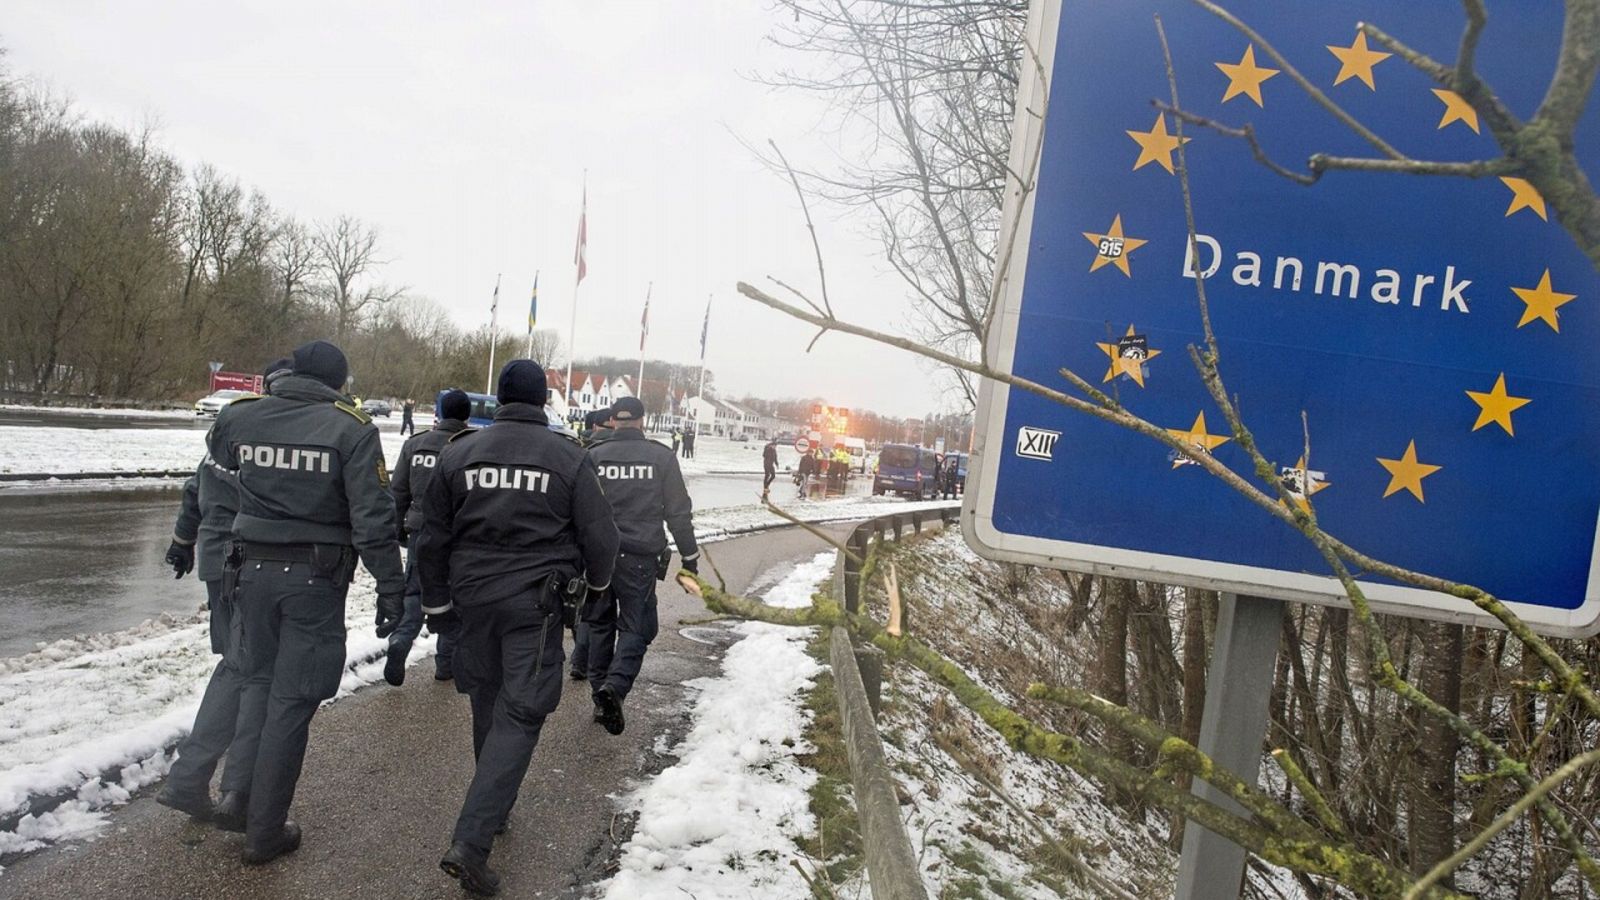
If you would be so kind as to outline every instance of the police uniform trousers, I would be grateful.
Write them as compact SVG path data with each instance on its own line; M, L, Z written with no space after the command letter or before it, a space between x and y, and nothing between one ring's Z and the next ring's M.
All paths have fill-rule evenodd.
M306 562L251 558L247 551L240 568L234 634L244 684L240 715L256 717L260 736L250 760L240 751L228 766L249 764L251 775L246 839L252 843L271 841L285 822L302 767L311 720L321 702L335 695L345 669L345 607L349 570L327 573Z
M619 699L627 697L640 671L647 649L658 633L658 619L656 589L657 554L638 554L625 551L619 554L610 587L615 602L606 604L598 615L591 615L588 623L589 639L589 679L593 692L609 684Z
M241 758L254 758L259 733L239 713L243 679L234 660L226 652L232 625L234 598L224 595L221 580L203 581L208 591L209 629L212 652L221 656L207 685L191 731L178 746L178 755L169 772L168 780L179 793L197 795L208 791L212 777L224 754L233 748L220 785L222 792L250 790L250 766L238 764Z
M389 639L390 648L403 643L408 651L411 645L420 633L424 619L422 608L422 593L417 549L418 535L412 534L408 540L405 570L405 589L402 620ZM437 635L435 654L435 669L437 674L449 676L453 673L452 661L456 642L456 633L453 629L448 633Z
M546 717L558 707L563 680L563 631L558 602L542 581L540 590L479 606L457 606L461 622L455 651L454 670L457 690L470 698L476 769L454 831L453 839L487 851L492 845L494 833L505 821L516 800Z

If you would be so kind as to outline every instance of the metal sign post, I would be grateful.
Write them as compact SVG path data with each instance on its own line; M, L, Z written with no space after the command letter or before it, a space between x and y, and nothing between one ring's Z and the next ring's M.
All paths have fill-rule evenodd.
M1198 747L1216 763L1251 784L1257 779L1282 626L1282 604L1276 600L1222 593ZM1235 900L1239 897L1248 854L1245 849L1190 820L1185 826L1175 900ZM1245 810L1207 782L1195 780L1193 793L1202 799L1247 817Z

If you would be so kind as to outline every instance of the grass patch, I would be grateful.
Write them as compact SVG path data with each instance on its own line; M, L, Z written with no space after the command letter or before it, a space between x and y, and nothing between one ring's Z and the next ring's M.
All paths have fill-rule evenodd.
M805 737L815 748L814 752L797 756L799 762L817 773L818 779L811 789L809 807L817 822L816 834L800 842L802 850L819 865L828 882L837 885L857 876L863 868L864 860L847 750L843 740L841 720L832 677L826 676L818 678L804 700L814 716ZM826 665L828 661L828 632L824 629L807 651Z

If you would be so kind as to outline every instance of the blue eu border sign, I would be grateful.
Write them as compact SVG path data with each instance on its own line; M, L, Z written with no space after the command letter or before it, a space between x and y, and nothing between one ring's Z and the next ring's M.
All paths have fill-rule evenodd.
M1205 390L1186 349L1202 341L1193 270L1204 274L1226 382L1263 450L1330 532L1380 560L1491 590L1543 633L1574 637L1600 631L1600 585L1595 568L1600 487L1600 277L1533 186L1513 176L1472 178L1333 171L1308 187L1268 172L1243 140L1185 125L1200 249L1188 264L1173 118L1151 104L1170 97L1154 14L1162 15L1185 109L1233 127L1251 124L1273 160L1301 172L1312 154L1374 158L1381 154L1327 112L1242 33L1186 0L1056 0L1035 4L1029 27L1050 83L1044 141L1036 144L1044 93L1025 67L1011 167L1024 172L1037 157L1037 190L1006 207L1000 252L1013 252L988 350L991 363L1068 392L1063 367L1096 383L1127 407L1253 479L1249 464ZM1314 603L1345 602L1324 562L1300 535L1159 443L1027 393L987 383L980 400L976 462L963 518L969 543L994 558ZM1349 113L1411 159L1469 161L1500 156L1489 127L1468 104L1356 31L1363 20L1450 64L1464 24L1456 3L1228 1L1227 5ZM1476 67L1501 100L1523 121L1533 116L1554 71L1561 33L1560 3L1502 4L1483 36ZM1459 623L1487 621L1467 602L1369 577L1366 590L1379 610ZM1600 117L1591 105L1576 140L1593 180Z

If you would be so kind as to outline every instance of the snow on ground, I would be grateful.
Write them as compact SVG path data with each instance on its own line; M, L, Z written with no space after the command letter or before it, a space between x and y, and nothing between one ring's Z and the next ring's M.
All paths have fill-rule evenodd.
M48 414L63 414L77 416L100 416L124 418L175 419L193 419L196 415L191 407L164 409L119 408L101 408L58 406L41 407L36 405L0 403L0 410L11 412L34 412Z
M780 498L776 500L779 507L800 520L811 524L866 519L893 513L937 509L954 501L903 501L892 497L848 496L841 498L799 501ZM710 509L695 515L696 537L703 540L713 540L786 524L786 520L762 506L753 504Z
M8 822L27 810L32 798L71 796L48 813L23 815L13 829L0 831L0 855L34 850L52 841L86 837L106 823L108 808L126 803L134 791L162 778L171 764L173 747L188 731L216 658L211 654L205 613L181 617L164 616L118 633L59 640L25 656L0 660L0 756L6 767L0 774L0 821ZM338 697L381 679L385 641L373 636L374 594L370 576L360 571L347 601L347 667ZM411 665L432 655L433 637L418 638L409 661Z
M823 668L805 651L814 630L745 622L733 629L744 637L726 651L720 676L688 683L697 692L689 734L672 752L679 760L637 791L627 805L639 814L633 835L622 851L618 875L600 887L604 897L619 900L696 897L752 897L809 900L812 892L790 862L799 856L794 841L815 829L807 794L817 776L797 763L795 755L811 751L803 737L811 716L802 699ZM809 606L812 590L831 575L835 554L829 550L798 566L761 598L770 605L788 607Z
M1152 813L1139 822L1108 801L1098 785L1072 771L1012 749L1001 736L918 669L900 663L885 668L885 710L880 725L889 762L909 802L903 807L909 834L920 859L930 896L994 897L1139 898L1169 895L1176 871L1177 857L1166 844L1166 822ZM1037 680L1079 681L1084 675L1073 649L1031 623L1052 618L1037 613L1067 606L1064 586L1055 578L1029 578L1012 596L1004 596L1005 568L977 557L953 528L935 537L900 548L894 555L914 636L936 648L1004 702L1036 714L1018 686ZM1258 895L1294 898L1306 896L1286 870L1251 871ZM882 617L881 593L869 588L868 601Z
M61 427L0 426L0 474L46 473L60 475L90 472L192 471L205 454L205 428L198 425L191 429L167 428L124 428L90 429ZM381 436L387 459L396 458L404 439L397 431L383 430Z

